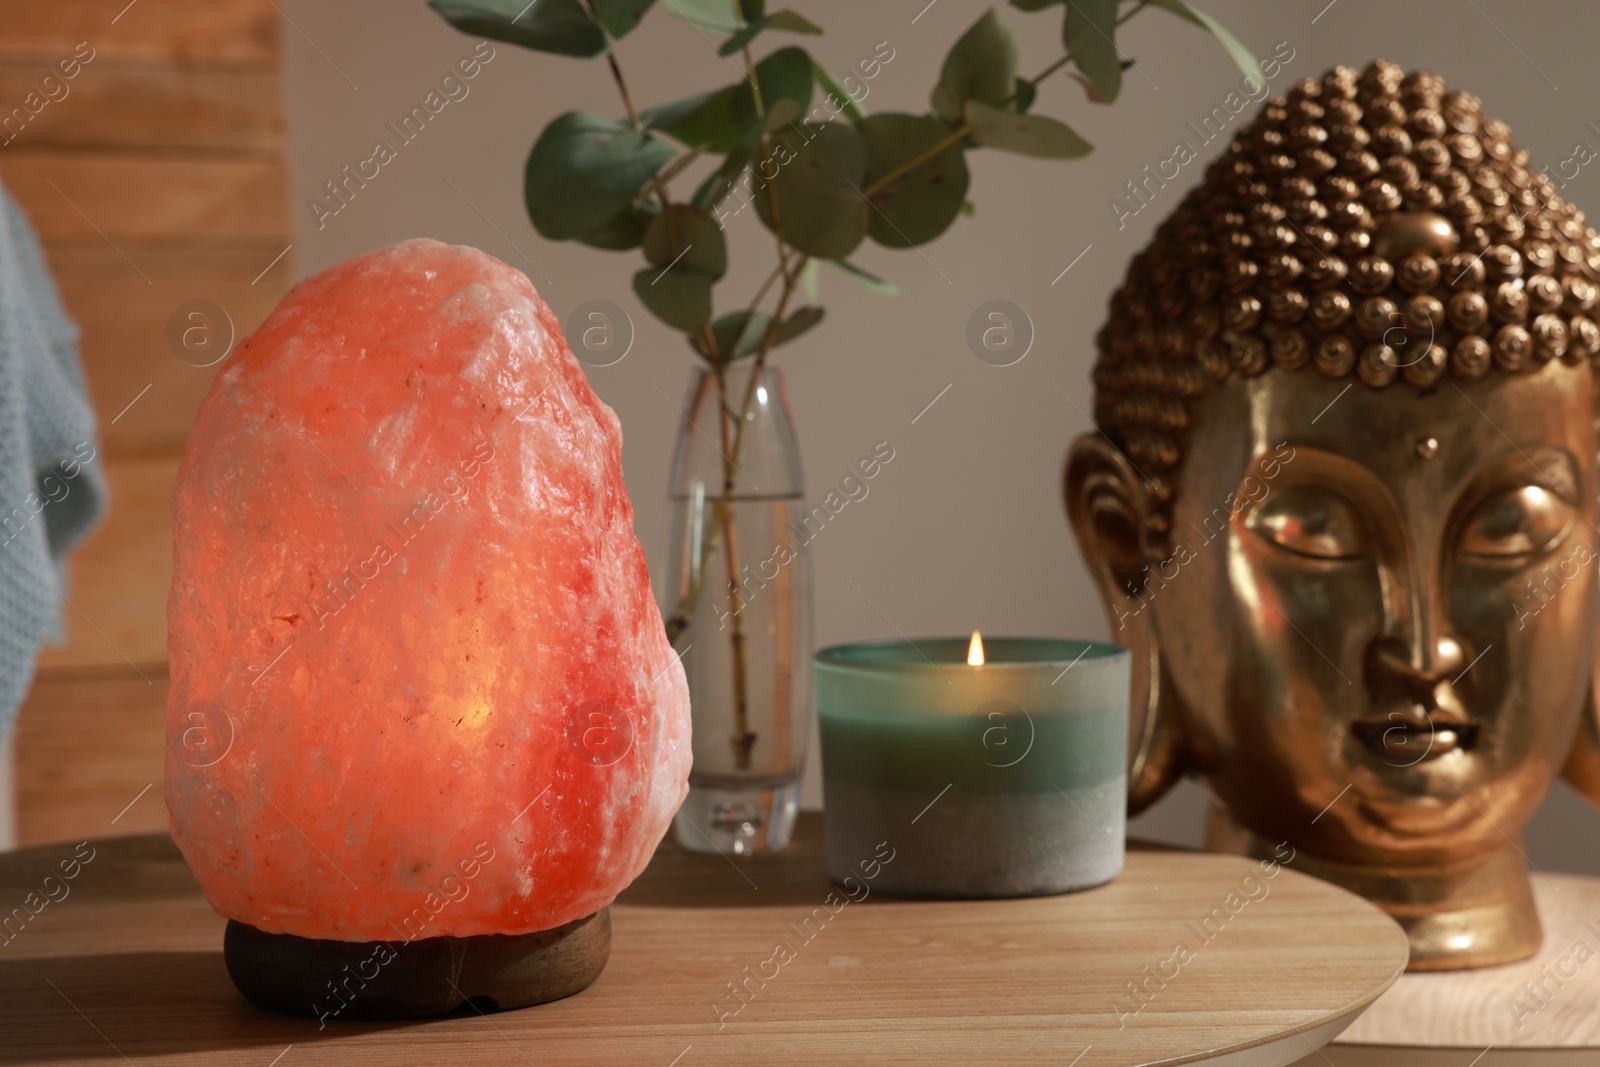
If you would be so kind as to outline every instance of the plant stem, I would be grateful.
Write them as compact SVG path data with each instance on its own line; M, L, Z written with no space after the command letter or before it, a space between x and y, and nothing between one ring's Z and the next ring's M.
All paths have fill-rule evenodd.
M950 146L963 140L970 132L970 126L963 120L954 127L951 133L934 144L891 170L869 185L862 193L864 197L869 198L912 170L936 156Z
M749 770L756 735L749 729L747 665L737 532L732 509L738 457L742 449L751 400L764 368L765 356L775 336L776 318L771 322L754 366L730 441L730 423L735 417L728 397L725 366L707 339L718 393L719 417L724 463L723 489L717 508L727 575L731 625L730 641L734 721L730 743L738 770ZM742 51L756 119L762 128L759 137L760 158L764 165L770 158L770 138L765 128L766 112L753 59L747 45ZM787 256L775 188L769 183L767 187L779 269L785 274L785 292L777 314L781 315L793 283L785 267ZM731 0L737 22L744 23L742 0ZM740 333L749 326L749 311Z
M613 50L608 47L606 58L614 80L618 88L631 124L635 130L642 130L643 127ZM594 6L593 0L584 0L591 19L596 25L600 25L601 21Z
M621 94L625 108L631 123L635 130L642 130L643 127L618 63L613 52L608 50L607 58L610 69Z
M698 569L696 578L682 595L671 616L666 619L665 626L670 641L675 641L688 626L689 618L698 602L704 584L704 571ZM782 267L774 267L751 301L745 313L746 318L754 314L761 301L776 280L786 275ZM736 463L742 440L743 416L748 414L750 400L748 388L739 424L741 430L733 450L730 455ZM719 544L721 511L714 514L712 539L707 544L708 551L715 551ZM789 274L796 277L809 257L799 256L788 268ZM765 352L760 355L761 366L764 370Z
M738 577L742 569L737 560L738 549L732 519L734 481L755 395L776 337L776 329L797 289L799 276L809 257L801 254L780 273L785 282L774 314L752 363L751 376L740 399L737 417L731 418L733 406L727 392L725 366L713 363L713 375L718 389L722 431L721 449L725 460L723 492L717 500L710 525L711 531L701 548L701 556L714 556L724 542L730 549L724 554L729 576L735 676L735 724L730 742L739 769L749 769L751 748L757 737L748 729L748 704L737 697L746 692L747 678L741 596ZM694 577L665 624L669 641L675 642L687 628L704 587L707 569L697 567ZM780 272L776 267L753 299L746 315L753 315L758 304ZM730 421L734 427L731 442L726 434Z
M780 263L766 278L751 301L748 313L753 313L775 280L781 276L788 276L784 266ZM799 268L791 264L789 271Z
M607 51L608 64L631 123L635 130L643 130L641 122L614 51ZM714 364L719 361L714 334L707 324L699 329L698 335L707 358ZM652 188L664 211L671 206L671 199L665 182L655 181ZM671 243L675 246L677 242L675 221L669 214L668 223L671 234ZM591 17L598 25L599 19L591 0L585 0Z
M630 122L636 132L644 129L614 51L608 48L607 57L608 65L625 107ZM654 191L663 209L670 207L670 198L664 182L657 182L654 186ZM591 0L585 0L591 19L598 25L600 20Z
M738 770L749 770L756 736L749 728L747 653L736 524L732 508L741 453L754 397L783 315L794 292L803 255L792 268L783 235L775 187L767 184L778 263L774 271L759 287L742 320L740 336L776 278L785 281L774 318L768 324L753 364L750 378L735 414L727 386L726 363L718 357L710 327L701 328L702 347L711 365L717 391L723 472L722 491L716 502L710 532L700 550L701 556L714 555L720 546L723 551L730 603L733 703L734 724L730 743ZM700 567L665 626L669 639L675 643L688 626L703 587L707 569ZM742 52L757 120L763 125L759 143L759 158L764 162L770 159L770 138L765 129L766 112L752 56L746 47ZM742 24L744 16L740 0L732 0L736 17Z
M751 752L756 736L749 727L747 674L742 592L739 583L740 570L738 542L731 503L735 490L734 478L736 471L730 438L731 413L724 366L719 363L713 369L718 396L721 447L725 459L722 492L718 501L718 526L722 532L730 608L730 650L732 654L732 672L734 724L730 743L738 770L748 770L751 763Z
M751 88L753 104L757 120L762 127L758 140L759 158L765 175L771 159L770 134L766 129L766 114L758 77L749 47L746 45L742 50L747 78ZM764 185L772 220L772 227L777 251L778 267L788 277L785 265L787 258L782 232L781 213L774 181L766 181ZM742 7L739 0L734 0L736 12L742 20Z

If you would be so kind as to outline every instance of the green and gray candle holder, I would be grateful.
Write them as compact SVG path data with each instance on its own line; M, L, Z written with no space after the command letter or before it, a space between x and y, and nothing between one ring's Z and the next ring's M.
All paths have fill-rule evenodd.
M885 842L894 849L894 863L884 865L874 888L898 895L956 898L1018 897L1062 893L1104 884L1121 873L1124 855L1130 654L1116 645L1055 639L999 638L985 640L980 664L975 639L934 639L837 645L817 652L815 662L823 766L828 868L840 882Z

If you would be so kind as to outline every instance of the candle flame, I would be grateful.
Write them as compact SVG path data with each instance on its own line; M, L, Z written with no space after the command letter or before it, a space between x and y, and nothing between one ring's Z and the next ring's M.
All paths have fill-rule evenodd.
M985 665L985 657L983 644L980 631L974 630L970 639L967 660L968 665L975 666Z

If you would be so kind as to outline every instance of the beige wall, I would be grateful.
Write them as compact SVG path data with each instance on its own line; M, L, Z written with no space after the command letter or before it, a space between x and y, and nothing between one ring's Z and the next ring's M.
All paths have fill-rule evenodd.
M818 643L893 635L878 609L906 634L985 632L1105 637L1107 626L1064 523L1056 486L1066 444L1088 424L1091 340L1127 262L1202 169L1198 161L1120 231L1107 202L1144 168L1168 157L1185 124L1220 104L1238 77L1217 46L1193 28L1153 10L1129 25L1119 43L1138 63L1115 107L1089 106L1075 85L1058 77L1041 90L1041 110L1068 118L1098 149L1087 161L1055 164L984 151L970 155L975 218L962 220L921 255L863 245L858 263L900 285L899 298L874 297L825 272L826 323L783 354L811 492L817 497L880 439L893 443L897 459L814 543ZM529 272L559 315L597 296L622 304L639 328L627 359L589 376L626 428L625 473L654 573L664 551L664 492L676 411L692 362L683 341L645 314L628 288L636 257L547 242L535 235L521 208L521 173L527 150L548 119L569 108L621 113L603 63L533 54L503 45L461 101L452 103L338 215L319 228L305 201L347 164L353 164L473 46L415 0L287 0L286 69L298 270L303 274L390 241L420 235L473 244ZM1295 54L1277 83L1378 57L1433 70L1481 96L1542 165L1555 166L1580 138L1600 148L1600 66L1591 61L1600 12L1580 1L1531 5L1505 0L1417 3L1209 0L1204 4L1262 57L1286 40ZM806 0L795 5L828 31L802 42L831 69L844 70L886 41L895 55L872 84L866 107L923 111L945 50L985 7L970 0ZM696 32L658 8L616 51L638 101L661 102L729 82L735 76ZM1542 866L1600 871L1600 818L1562 789L1530 833L1530 853ZM969 313L993 297L1024 307L1037 330L1031 353L1003 370L978 362L963 340ZM1196 841L1204 808L1198 790L1188 785L1135 825L1135 832ZM733 264L749 273L731 288L746 293L771 264L770 238L749 212L729 223ZM1022 35L1023 70L1037 71L1060 53L1052 18L1001 9ZM1579 204L1600 205L1600 165L1585 169L1567 191ZM948 385L950 389L914 426L911 420Z

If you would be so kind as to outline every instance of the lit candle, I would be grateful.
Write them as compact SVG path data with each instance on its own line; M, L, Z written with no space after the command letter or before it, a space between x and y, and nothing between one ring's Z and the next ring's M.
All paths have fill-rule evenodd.
M865 643L824 648L815 658L823 762L829 870L839 881L856 874L884 841L894 849L894 862L883 865L873 884L885 892L913 895L989 897L1057 893L1102 884L1119 874L1123 862L1130 657L1127 650L1108 644L1050 639L984 638L975 630L970 638Z

